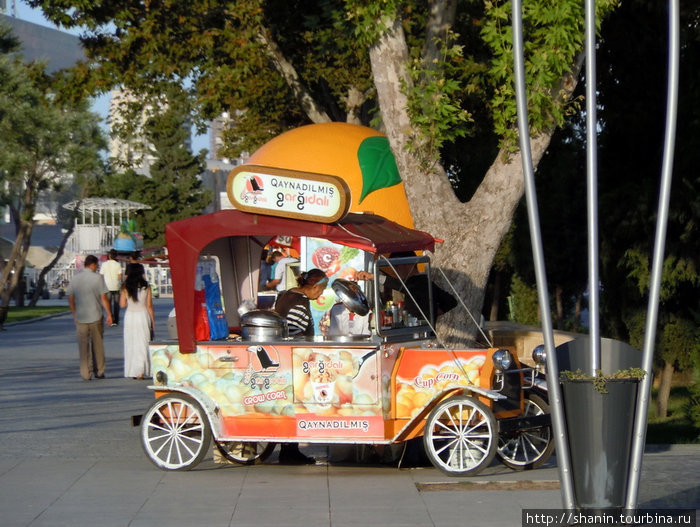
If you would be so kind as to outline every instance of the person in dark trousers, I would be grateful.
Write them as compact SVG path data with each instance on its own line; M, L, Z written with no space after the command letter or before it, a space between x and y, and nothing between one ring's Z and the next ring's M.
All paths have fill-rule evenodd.
M100 269L100 273L104 278L106 284L109 290L108 297L111 306L112 320L111 326L118 326L120 318L120 293L122 282L122 266L117 260L117 250L111 249L108 254L108 260L103 263Z
M299 275L297 279L298 287L284 291L278 296L274 309L278 314L286 318L290 336L301 336L312 337L315 333L313 321L311 314L310 301L318 298L323 292L328 283L328 278L325 273L319 269L312 269ZM297 443L281 443L279 460L280 464L315 464L314 459L301 453Z
M107 315L107 324L112 324L112 318L110 306L107 297L108 289L103 278L98 272L98 258L92 254L85 257L84 270L73 277L66 290L68 301L76 326L80 359L80 370L83 380L91 380L93 373L96 379L104 379L105 359L103 339L104 325L103 307Z

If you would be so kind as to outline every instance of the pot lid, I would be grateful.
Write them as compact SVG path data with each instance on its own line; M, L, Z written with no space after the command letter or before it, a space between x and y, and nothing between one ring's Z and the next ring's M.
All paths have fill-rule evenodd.
M342 279L335 279L331 286L336 295L349 311L358 315L363 316L368 314L370 310L369 304L363 292L357 283L353 281Z
M279 328L283 328L287 325L285 318L273 311L269 310L256 309L247 312L240 317L242 327L243 326L266 327Z

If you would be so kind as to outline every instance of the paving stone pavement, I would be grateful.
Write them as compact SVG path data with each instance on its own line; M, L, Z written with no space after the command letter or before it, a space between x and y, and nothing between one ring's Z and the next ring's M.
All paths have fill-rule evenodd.
M303 445L301 449L317 458L316 466L278 466L276 452L265 464L249 467L214 463L211 456L190 472L163 472L152 466L141 450L137 428L131 425L132 416L141 414L153 400L147 382L123 378L122 328L106 328L107 379L84 381L79 376L74 326L69 314L24 324L7 325L0 338L0 527L93 527L97 526L170 527L363 526L371 525L413 527L498 526L521 525L522 509L559 509L562 503L554 457L543 469L517 473L496 462L474 478L448 478L432 467L406 468L353 462L355 451L346 449L346 462L339 462L341 450L319 445ZM638 507L654 509L700 509L700 445L650 446L645 454ZM173 299L156 299L156 338L167 338L167 318Z

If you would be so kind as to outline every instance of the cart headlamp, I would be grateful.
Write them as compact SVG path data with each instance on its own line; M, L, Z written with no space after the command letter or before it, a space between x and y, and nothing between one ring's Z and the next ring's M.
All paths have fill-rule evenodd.
M504 371L508 369L513 362L513 358L511 354L508 350L500 349L493 353L492 360L495 368L500 371Z
M537 345L533 350L532 354L532 358L535 363L539 365L546 365L546 351L544 345Z

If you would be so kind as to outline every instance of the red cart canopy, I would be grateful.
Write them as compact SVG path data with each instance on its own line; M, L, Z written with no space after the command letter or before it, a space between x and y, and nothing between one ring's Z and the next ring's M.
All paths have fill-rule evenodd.
M235 210L224 210L173 222L166 226L166 236L177 318L178 333L181 352L193 352L195 345L193 322L194 316L193 295L197 262L203 249L212 242L222 238L248 236L257 238L264 245L277 235L315 237L378 254L406 251L434 250L435 239L428 233L405 227L379 216L368 214L349 214L337 223L327 224L247 213Z

